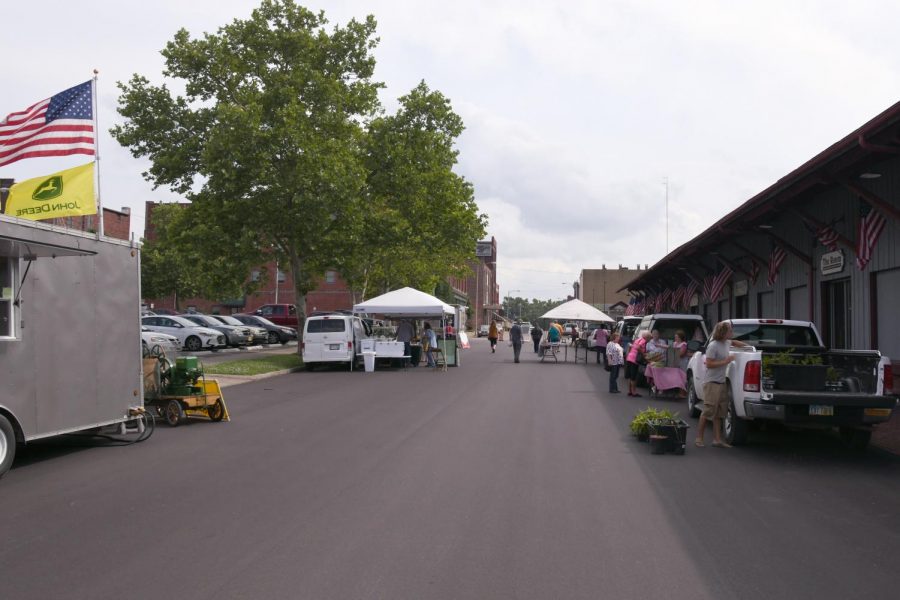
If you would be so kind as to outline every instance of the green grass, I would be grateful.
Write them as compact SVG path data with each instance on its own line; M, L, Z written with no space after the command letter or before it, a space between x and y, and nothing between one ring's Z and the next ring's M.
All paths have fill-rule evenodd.
M302 366L302 361L299 355L294 354L276 355L250 359L245 359L223 362L204 367L205 375L257 375Z

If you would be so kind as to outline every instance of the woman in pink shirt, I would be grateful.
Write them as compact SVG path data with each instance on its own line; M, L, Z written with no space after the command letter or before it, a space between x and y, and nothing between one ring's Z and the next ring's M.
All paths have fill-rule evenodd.
M629 387L628 396L637 397L642 396L637 391L637 380L640 375L638 367L638 357L644 354L646 349L646 345L651 336L650 331L644 331L639 339L631 344L626 361L625 377L628 381Z

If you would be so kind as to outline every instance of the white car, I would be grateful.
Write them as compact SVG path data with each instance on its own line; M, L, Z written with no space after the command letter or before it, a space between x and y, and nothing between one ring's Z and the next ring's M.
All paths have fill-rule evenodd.
M169 334L177 338L184 349L193 352L202 349L213 349L224 346L226 342L224 334L215 330L199 326L187 319L176 316L155 315L143 317L141 321L143 326L152 331Z
M152 351L155 351L157 347L168 356L174 356L181 349L182 345L177 337L163 333L149 330L145 325L141 327L142 349L145 355Z

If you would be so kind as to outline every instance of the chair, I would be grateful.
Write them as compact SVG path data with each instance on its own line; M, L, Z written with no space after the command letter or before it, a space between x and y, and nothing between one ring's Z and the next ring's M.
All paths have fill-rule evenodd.
M436 346L430 350L434 359L436 365L435 370L447 371L447 362L443 350L440 346Z
M557 354L561 346L561 342L550 342L542 345L541 348L542 350L540 362L543 362L545 358L549 357L553 358L554 362L558 363L558 359Z

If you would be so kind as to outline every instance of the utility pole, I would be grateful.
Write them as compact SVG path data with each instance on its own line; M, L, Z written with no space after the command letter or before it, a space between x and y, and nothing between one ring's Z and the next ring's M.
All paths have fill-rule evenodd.
M667 175L664 179L666 193L665 196L665 212L666 246L666 256L669 252L669 220L668 216L669 196L669 185L668 178Z

